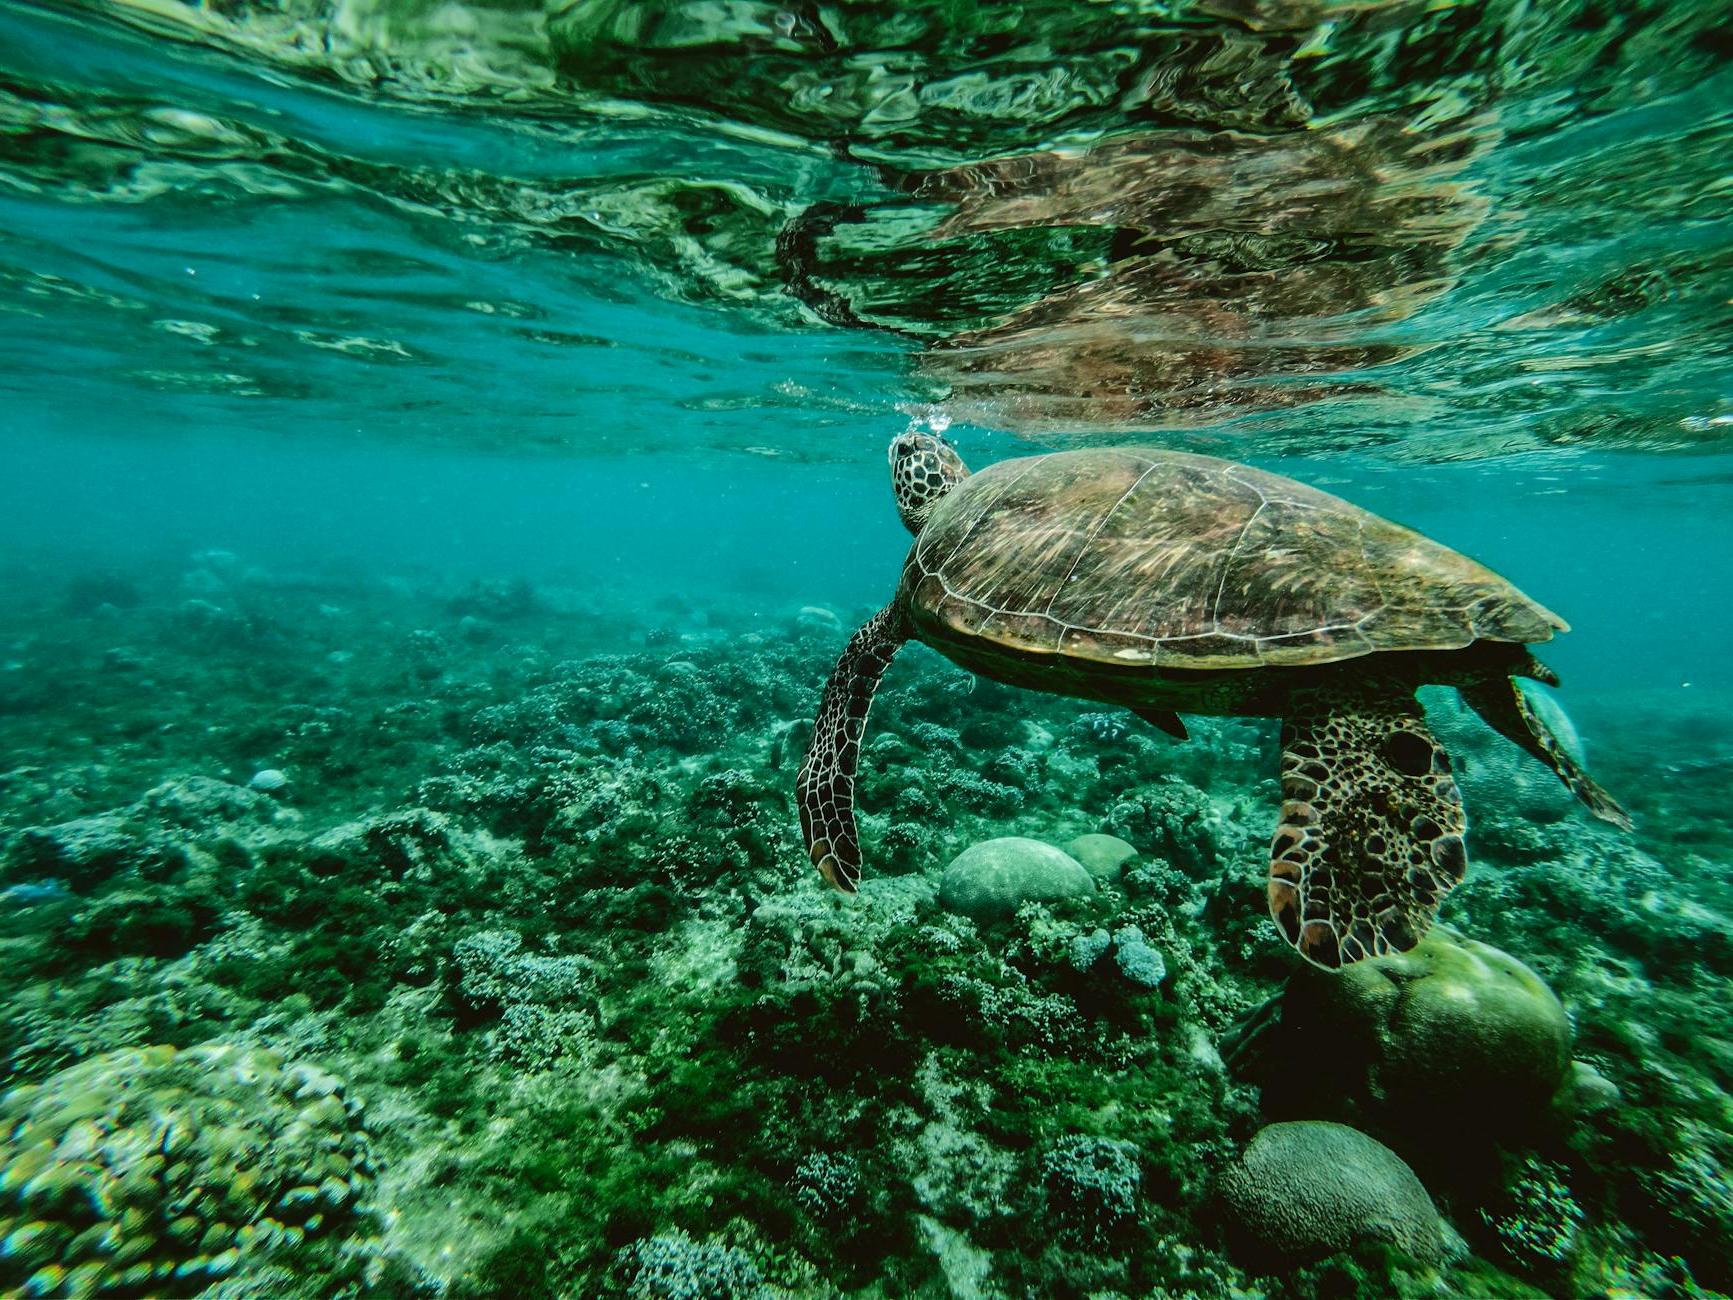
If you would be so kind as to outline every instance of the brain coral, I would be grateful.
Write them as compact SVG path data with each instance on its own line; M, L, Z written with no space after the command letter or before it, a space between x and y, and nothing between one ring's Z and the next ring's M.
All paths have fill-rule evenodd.
M939 902L948 910L968 915L982 922L1009 918L1024 901L1052 902L1064 898L1096 893L1094 878L1068 854L1048 844L1021 837L1002 837L969 846L952 861L940 881Z
M286 1062L275 1052L228 1044L210 1044L183 1050L166 1046L120 1049L80 1062L39 1084L16 1087L0 1098L0 1293L30 1295L189 1294L309 1237L350 1223L373 1166L357 1103L344 1099L340 1082L311 1065Z
M1216 1189L1239 1256L1257 1264L1276 1267L1306 1263L1367 1242L1388 1243L1423 1263L1438 1263L1443 1247L1441 1222L1430 1196L1408 1165L1386 1146L1353 1128L1327 1121L1276 1123L1260 1130L1242 1155L1222 1173Z
M1408 952L1362 963L1343 972L1301 972L1284 997L1283 1021L1293 1032L1287 1055L1303 1051L1309 1064L1306 1081L1289 1078L1283 1088L1290 1103L1315 1113L1330 1113L1330 1097L1347 1098L1408 1133L1453 1143L1464 1130L1485 1133L1520 1127L1541 1110L1556 1091L1570 1066L1571 1025L1558 999L1534 972L1508 953L1439 929Z

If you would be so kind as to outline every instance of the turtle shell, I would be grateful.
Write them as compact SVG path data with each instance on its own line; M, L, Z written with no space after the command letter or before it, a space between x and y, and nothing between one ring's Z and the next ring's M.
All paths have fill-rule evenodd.
M1567 624L1493 572L1436 542L1328 494L1268 472L1205 456L1140 449L1060 453L1001 462L968 477L938 503L908 556L901 592L917 631L933 642L987 643L1000 649L1119 665L1207 670L1316 665L1379 652L1459 649L1478 639L1523 643L1546 641Z

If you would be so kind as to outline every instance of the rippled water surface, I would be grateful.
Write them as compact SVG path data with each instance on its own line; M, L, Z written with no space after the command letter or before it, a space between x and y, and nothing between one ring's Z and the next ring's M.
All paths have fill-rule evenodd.
M376 4L7 6L3 13L4 301L17 339L6 381L21 409L87 425L121 402L140 424L199 418L281 435L287 429L518 448L762 447L799 457L846 458L905 401L940 402L956 418L1034 438L1164 432L1250 452L1373 446L1381 456L1451 460L1543 448L1715 451L1727 436L1729 73L1723 12L1713 4L1020 4L1016 5ZM77 399L41 400L75 375Z
M747 0L0 0L0 965L0 1294L735 1297L1715 1296L1733 1291L1733 283L1733 33L1727 5L1687 0L843 0L778 4ZM1040 450L1147 445L1241 459L1341 494L1490 564L1574 625L1543 653L1565 680L1559 726L1635 816L1632 834L1589 822L1543 771L1449 702L1428 700L1469 804L1470 876L1444 907L1444 945L1335 1013L1270 925L1262 891L1279 795L1274 725L1200 719L1184 747L1118 712L978 681L922 649L900 657L881 692L859 790L869 885L846 906L818 887L789 800L819 690L854 626L889 599L906 545L884 469L887 438L909 427L946 433L974 467ZM1346 1121L1398 1151L1437 1213L1354 1164L1353 1193L1415 1216L1363 1233L1342 1201L1300 1246L1224 1207L1223 1181L1263 1123ZM973 842L1109 832L1136 854L1089 891L976 924L934 894L945 865Z

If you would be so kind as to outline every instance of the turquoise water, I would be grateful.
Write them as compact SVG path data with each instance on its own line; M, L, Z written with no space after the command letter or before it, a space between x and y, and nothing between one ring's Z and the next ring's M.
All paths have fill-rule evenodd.
M1733 667L1731 34L1712 4L766 3L0 3L0 1071L0 1292L45 1295L731 1296L1705 1296L1733 1291ZM1270 922L1264 894L1282 743L1272 720L1194 718L1183 746L1117 709L975 679L924 647L903 652L879 691L857 789L866 883L844 900L813 872L796 823L795 776L825 681L854 628L891 598L905 551L884 449L905 428L944 432L972 467L1043 451L1138 446L1220 455L1319 486L1476 557L1573 625L1540 653L1562 678L1558 729L1634 816L1629 834L1592 821L1541 767L1433 689L1423 697L1467 805L1470 870L1420 949L1336 975L1306 968ZM1033 872L1021 909L970 908L942 881L965 848L1006 835L1072 848L1093 883ZM1076 837L1106 833L1132 856L1099 865Z

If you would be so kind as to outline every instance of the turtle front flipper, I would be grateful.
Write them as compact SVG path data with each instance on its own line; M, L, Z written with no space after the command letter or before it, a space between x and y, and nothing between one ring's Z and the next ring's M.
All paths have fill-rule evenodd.
M1632 829L1632 821L1623 807L1587 773L1535 708L1519 685L1511 677L1499 676L1460 687L1462 697L1491 727L1546 764L1595 817L1626 830Z
M853 893L860 878L861 857L853 806L856 769L864 730L873 695L886 668L909 634L901 606L894 604L873 617L854 634L825 687L809 745L797 779L799 814L804 839L811 861L835 888Z
M1446 753L1432 736L1410 688L1372 681L1354 687L1295 691L1283 726L1282 815L1272 843L1268 894L1271 913L1283 935L1308 961L1328 969L1413 947L1430 926L1442 897L1462 879L1466 866L1464 810Z

